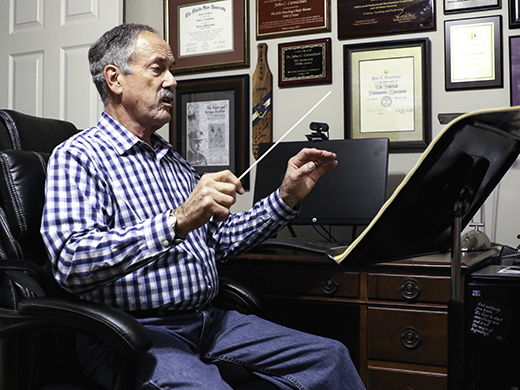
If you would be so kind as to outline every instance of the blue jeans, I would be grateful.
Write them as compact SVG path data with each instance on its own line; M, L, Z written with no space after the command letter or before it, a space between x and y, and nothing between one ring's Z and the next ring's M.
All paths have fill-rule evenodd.
M253 315L244 315L234 311L224 311L213 307L197 313L160 318L139 319L152 335L153 345L149 352L137 359L137 389L155 389L228 390L232 388L223 381L216 366L210 363L220 360L235 363L246 367L256 374L273 383L281 389L316 390L357 390L365 388L350 358L347 348L340 342L296 331L264 320ZM104 367L101 348L83 338L78 345L80 355L83 359L86 373L101 384L110 385L111 376Z

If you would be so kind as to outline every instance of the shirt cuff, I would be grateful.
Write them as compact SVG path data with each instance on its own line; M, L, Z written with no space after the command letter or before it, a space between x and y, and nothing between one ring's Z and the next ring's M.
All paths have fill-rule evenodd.
M267 202L276 220L280 221L282 223L286 223L290 221L296 217L299 213L300 209L300 203L297 204L294 209L288 206L282 199L279 193L279 189L267 197Z

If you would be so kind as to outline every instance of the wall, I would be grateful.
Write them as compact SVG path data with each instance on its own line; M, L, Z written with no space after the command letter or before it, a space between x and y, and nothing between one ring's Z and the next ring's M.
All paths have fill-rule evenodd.
M429 37L431 41L432 57L432 132L434 137L443 129L436 118L438 113L462 112L510 105L509 80L509 35L520 35L520 30L508 30L508 1L502 1L502 9L447 15L443 15L443 1L436 1L437 30L431 32L393 35L373 38L350 40L337 40L337 7L336 0L331 0L331 32L274 39L262 40L268 44L268 61L273 77L273 137L275 141L284 133L323 96L330 90L333 94L288 136L287 140L305 140L304 135L309 133L308 124L312 121L327 122L330 126L331 139L344 138L343 102L343 45L375 41L387 41L425 37ZM450 20L485 16L503 15L503 52L504 88L494 89L448 92L444 88L444 20ZM277 51L279 43L291 42L325 37L332 37L333 75L333 85L298 87L281 89L277 87L278 67L278 56ZM518 246L517 236L520 232L520 213L516 204L520 194L520 165L518 161L501 183L499 189L487 200L485 208L485 231L493 241ZM136 0L126 0L126 20L151 24L161 32L163 29L162 0L148 0L145 7L143 2ZM253 74L257 59L257 43L255 32L255 18L256 0L249 0L251 65L250 69L244 69L179 76L178 80L224 76L232 74ZM420 153L391 153L389 163L389 186L392 191L418 160ZM239 197L234 211L250 208L252 201L252 193ZM167 132L164 128L161 133L165 136ZM251 154L251 162L255 161Z

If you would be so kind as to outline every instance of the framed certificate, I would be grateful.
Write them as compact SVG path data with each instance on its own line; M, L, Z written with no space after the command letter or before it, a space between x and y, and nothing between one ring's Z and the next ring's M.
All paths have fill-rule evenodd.
M445 90L458 90L482 88L503 88L502 55L502 17L498 16L475 18L459 20L445 21Z
M391 149L416 148L425 148L431 140L430 49L430 42L428 38L349 45L344 45L345 119L345 138L389 138Z
M501 0L444 0L444 13L446 14L466 12L475 11L480 11L490 9L499 9L501 6Z
M174 68L174 74L183 74L203 71L233 68L248 67L250 59L249 50L249 33L248 0L167 0L166 7L167 37L176 61Z
M201 174L229 169L237 176L243 173L249 165L249 83L249 75L232 76L178 81L175 105L170 133L170 142L179 153ZM249 179L247 176L243 182L244 189L249 190Z

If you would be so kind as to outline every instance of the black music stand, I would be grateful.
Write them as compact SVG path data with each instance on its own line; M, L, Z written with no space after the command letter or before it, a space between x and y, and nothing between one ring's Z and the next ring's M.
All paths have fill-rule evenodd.
M464 304L460 285L461 265L460 234L520 154L520 106L464 114L450 122L432 142L414 167L364 232L348 248L335 248L328 253L329 257L346 267L392 261L432 253L447 252L451 249L451 299L448 305L448 389L453 390L462 390L464 379Z

